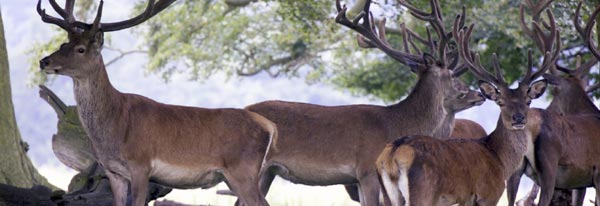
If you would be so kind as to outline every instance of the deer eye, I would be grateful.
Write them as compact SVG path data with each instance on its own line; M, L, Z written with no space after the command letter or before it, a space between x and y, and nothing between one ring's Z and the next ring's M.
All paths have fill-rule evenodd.
M85 49L84 48L81 48L77 49L77 52L80 53L84 53L85 51Z

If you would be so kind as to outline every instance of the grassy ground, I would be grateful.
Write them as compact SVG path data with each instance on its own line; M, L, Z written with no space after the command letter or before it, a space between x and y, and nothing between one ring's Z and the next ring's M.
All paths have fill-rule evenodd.
M359 206L359 203L351 201L347 195L342 185L323 187L314 187L294 184L281 179L277 178L272 186L267 199L271 206L300 206L304 205L315 206ZM175 190L162 199L172 200L183 203L197 205L202 205L225 206L233 205L236 199L235 197L224 195L217 195L215 191L228 189L224 183L207 190L195 189L197 190ZM523 178L518 196L519 199L528 193L532 186L532 182L526 178ZM589 188L586 194L585 206L593 206L588 200L595 198L595 191ZM506 197L504 193L498 204L500 206L507 205Z

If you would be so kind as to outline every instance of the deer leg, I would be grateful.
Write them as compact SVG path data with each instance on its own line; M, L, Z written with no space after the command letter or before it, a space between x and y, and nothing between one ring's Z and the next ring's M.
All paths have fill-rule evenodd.
M554 193L555 187L557 167L558 163L558 159L555 155L559 152L549 152L545 151L543 152L539 151L545 154L544 156L536 155L537 156L539 179L539 185L541 188L541 192L540 197L539 206L549 206L551 202Z
M141 167L133 167L135 168L130 168L131 180L131 189L133 200L133 206L142 206L146 205L146 201L147 197L149 181L149 176L148 169Z
M520 180L524 172L525 164L527 163L523 163L520 169L517 170L514 174L510 176L507 182L507 186L506 191L507 189L508 206L514 206L515 201L519 186Z
M397 179L395 180L391 179L388 174L384 171L381 172L383 173L378 173L378 176L381 187L381 191L383 198L383 205L388 206L399 206L404 205L403 198L402 200L402 195L398 186L399 183Z
M379 206L379 190L380 186L376 172L373 171L371 174L364 175L363 177L359 178L359 187L361 194L361 206Z
M594 205L599 205L600 203L600 172L596 166L594 166L593 171L593 182L596 193L596 196ZM582 189L585 193L585 189L586 188Z
M105 169L105 172L110 182L111 190L113 194L113 206L126 206L127 201L128 185L128 181L122 176Z
M238 199L235 205L256 206L269 206L265 198L261 193L259 189L258 178L258 173L259 167L254 167L250 168L244 167L246 168L230 168L226 171L223 174L230 189L237 195Z
M582 206L584 201L586 190L586 188L582 188L584 189L576 189L572 190L572 205L575 206Z

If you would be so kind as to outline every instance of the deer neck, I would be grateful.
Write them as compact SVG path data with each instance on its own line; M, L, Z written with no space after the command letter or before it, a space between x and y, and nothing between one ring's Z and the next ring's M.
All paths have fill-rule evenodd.
M566 115L583 114L600 114L600 111L594 104L583 89L574 89L568 92L563 92L555 96L548 107L547 110L561 113Z
M114 121L112 121L117 115L121 114L122 101L121 94L111 85L104 65L101 59L99 63L93 65L99 67L91 69L94 73L87 75L84 77L73 78L74 82L74 88L75 98L77 103L79 116L93 143L98 138L107 137L106 132L113 131Z
M408 96L402 101L394 105L389 106L390 111L389 114L392 118L394 123L394 127L402 131L396 131L399 135L415 134L435 136L438 137L451 135L449 131L438 131L443 127L442 123L445 122L447 113L443 105L444 94L442 89L435 87L440 83L434 82L433 78L419 78L414 88Z
M438 137L442 139L449 139L455 124L455 113L450 111L446 108L447 114L445 114L440 126L439 127L436 131L434 135L436 135L433 137Z
M527 134L526 130L512 130L505 128L503 124L501 118L497 124L496 128L488 137L485 142L489 150L497 157L500 162L502 166L505 179L506 179L516 171L521 165L523 159L527 150Z

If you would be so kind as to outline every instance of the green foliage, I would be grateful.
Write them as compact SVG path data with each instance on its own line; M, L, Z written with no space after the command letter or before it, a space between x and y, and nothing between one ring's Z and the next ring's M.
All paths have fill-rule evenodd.
M334 22L336 12L333 0L265 0L261 1L243 0L179 0L171 7L133 30L147 42L140 48L149 54L148 72L162 76L167 82L173 73L184 73L191 80L202 80L216 73L224 73L230 76L249 76L264 72L274 77L304 77L309 82L327 82L344 89L348 89L357 95L366 95L389 102L396 101L408 93L415 80L407 67L399 64L376 49L364 49L357 47L355 37L356 33ZM455 15L459 13L463 5L467 7L467 24L476 24L471 43L472 49L480 53L483 65L491 65L491 54L496 52L508 81L516 81L523 73L527 65L527 50L534 50L535 66L540 63L542 55L533 45L533 41L524 35L519 24L519 6L524 2L515 0L462 0L440 2L447 30L451 28ZM557 0L551 5L561 32L563 49L577 53L565 52L561 60L562 64L572 67L574 63L573 58L578 54L590 58L573 26L573 17L577 2L562 0ZM384 17L388 18L389 42L396 48L400 48L402 40L397 31L401 22L422 36L426 36L425 23L412 17L394 1L374 1L375 18L380 19ZM586 20L597 2L586 1L582 15ZM428 0L413 0L413 4L425 11L430 11ZM138 14L146 5L146 0L140 0L132 16ZM38 54L53 50L44 45L33 49ZM81 4L81 11L94 11L94 4ZM348 0L344 2L351 8L357 1ZM467 73L465 80L474 83L473 77ZM55 37L52 42L63 40ZM528 13L525 21L531 21Z

